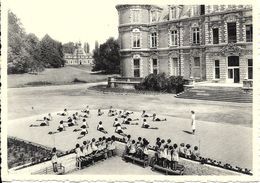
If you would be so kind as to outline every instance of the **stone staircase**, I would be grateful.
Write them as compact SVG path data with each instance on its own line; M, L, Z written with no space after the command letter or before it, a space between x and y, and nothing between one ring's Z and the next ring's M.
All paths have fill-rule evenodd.
M239 87L218 86L209 86L201 85L203 86L197 85L196 85L192 88L186 91L181 94L176 96L176 98L191 99L203 100L218 101L230 102L245 103L252 103L253 98L251 93L246 93Z

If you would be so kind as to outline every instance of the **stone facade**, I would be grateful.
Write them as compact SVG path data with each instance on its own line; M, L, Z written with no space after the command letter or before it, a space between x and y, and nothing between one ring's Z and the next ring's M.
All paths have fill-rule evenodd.
M85 53L84 49L81 47L81 43L77 43L76 46L76 48L73 54L65 53L64 54L64 58L66 61L66 65L92 65L93 63L93 58L91 54L89 53Z
M116 5L119 16L119 33L121 60L121 75L124 77L144 77L153 72L160 73L164 72L168 75L180 75L186 78L193 78L198 81L206 81L240 83L245 79L250 79L248 76L248 60L252 58L252 7L248 5L211 5L207 6L203 5L169 5L164 7L160 7L155 5L126 5Z

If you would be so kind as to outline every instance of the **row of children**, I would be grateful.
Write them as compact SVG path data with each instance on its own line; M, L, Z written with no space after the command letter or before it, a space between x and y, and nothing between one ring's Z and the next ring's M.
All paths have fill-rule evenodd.
M147 160L148 160L148 156L149 142L148 140L144 138L138 137L138 140L136 141L133 139L131 139L131 135L127 135L127 140L123 157L124 159L124 155L128 155L133 156L140 159Z
M163 139L160 139L159 136L156 140L156 145L154 146L155 154L155 163L160 166L167 168L170 168L174 170L178 167L179 157L185 157L191 159L199 159L200 155L199 150L197 146L194 147L194 150L191 150L191 148L190 144L187 144L181 143L179 147L178 146L176 143L172 144L171 141L171 139L168 139L167 142Z
M90 142L89 140L85 141L83 141L83 143L80 147L80 144L76 144L75 152L76 154L76 166L79 168L90 165L93 161L97 161L102 159L106 159L115 155L116 146L115 141L115 136L112 136L107 138L105 137L100 137L97 142L95 138L93 138Z

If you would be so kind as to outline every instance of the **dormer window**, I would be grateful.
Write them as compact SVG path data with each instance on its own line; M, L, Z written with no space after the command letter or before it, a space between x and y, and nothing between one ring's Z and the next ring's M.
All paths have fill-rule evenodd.
M158 11L152 10L150 15L152 16L150 16L151 22L157 22L158 20Z
M132 23L136 23L140 22L140 10L138 9L133 9L132 11L131 9L132 17Z
M170 11L171 17L171 19L176 19L176 7L171 7L171 13Z

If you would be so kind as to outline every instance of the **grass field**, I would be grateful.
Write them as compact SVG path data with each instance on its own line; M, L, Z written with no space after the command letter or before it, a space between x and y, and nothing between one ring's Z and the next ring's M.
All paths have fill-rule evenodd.
M55 68L49 69L47 69L37 75L29 74L18 74L8 75L8 86L9 88L13 88L31 86L53 85L73 84L78 83L88 83L95 82L106 81L108 76L112 76L110 75L103 74L97 73L92 73L91 70L91 66L77 65L79 66L66 66L62 68L54 69ZM76 83L75 79L77 79Z

